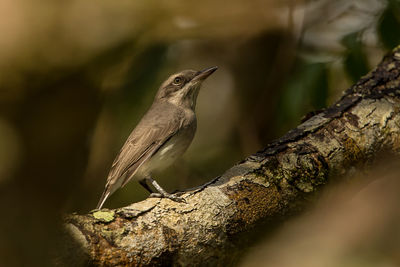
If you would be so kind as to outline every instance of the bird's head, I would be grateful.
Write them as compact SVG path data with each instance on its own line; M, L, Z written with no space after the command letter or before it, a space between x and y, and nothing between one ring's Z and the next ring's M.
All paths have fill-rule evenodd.
M217 70L217 67L211 67L201 71L187 70L182 71L178 73L171 75L161 86L158 91L156 96L156 100L167 101L177 106L195 109L196 101L202 82L215 71Z

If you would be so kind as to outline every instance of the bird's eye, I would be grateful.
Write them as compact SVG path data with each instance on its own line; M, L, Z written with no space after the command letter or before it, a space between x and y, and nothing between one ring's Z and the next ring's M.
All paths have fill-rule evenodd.
M176 77L173 82L175 85L180 85L182 83L183 79L180 77Z

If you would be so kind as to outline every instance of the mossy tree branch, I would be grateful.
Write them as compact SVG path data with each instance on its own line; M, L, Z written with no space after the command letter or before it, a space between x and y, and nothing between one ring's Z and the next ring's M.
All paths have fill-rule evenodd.
M346 91L340 100L330 107L309 118L297 127L259 152L251 156L201 188L183 193L188 204L174 202L168 199L151 198L120 209L99 211L85 215L69 215L66 219L68 243L75 256L58 259L62 262L67 258L76 262L115 266L120 265L136 266L187 265L222 265L232 262L232 254L240 249L233 245L232 239L249 228L268 219L280 218L303 208L318 191L334 177L339 180L348 172L369 162L382 150L398 153L400 146L400 46L382 60L379 66Z

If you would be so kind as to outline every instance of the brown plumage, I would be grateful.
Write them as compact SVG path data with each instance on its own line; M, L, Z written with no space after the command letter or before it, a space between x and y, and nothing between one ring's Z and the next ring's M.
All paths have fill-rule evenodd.
M132 132L118 154L112 165L104 191L97 206L97 210L101 208L107 198L119 188L125 186L131 179L138 180L148 191L153 192L147 183L150 182L158 192L157 196L169 198L176 201L183 201L182 199L173 195L169 194L164 190L150 177L153 170L165 168L171 164L186 151L194 136L196 129L196 125L195 106L198 93L202 82L218 68L213 67L200 71L186 70L171 76L163 83L159 89L152 105L136 127Z

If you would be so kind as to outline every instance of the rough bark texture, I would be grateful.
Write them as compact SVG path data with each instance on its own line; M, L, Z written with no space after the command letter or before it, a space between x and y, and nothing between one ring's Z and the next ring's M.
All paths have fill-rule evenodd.
M66 218L66 224L69 247L76 264L81 263L100 265L157 266L165 265L186 266L221 266L232 262L232 254L239 248L232 240L247 229L266 220L284 216L302 208L331 178L342 179L346 173L369 162L382 150L397 153L400 149L400 46L385 58L381 64L344 93L343 97L332 106L316 114L261 151L228 170L222 175L199 189L187 192L183 196L188 204L177 203L167 199L151 198L120 209L96 211L86 215L71 215Z

